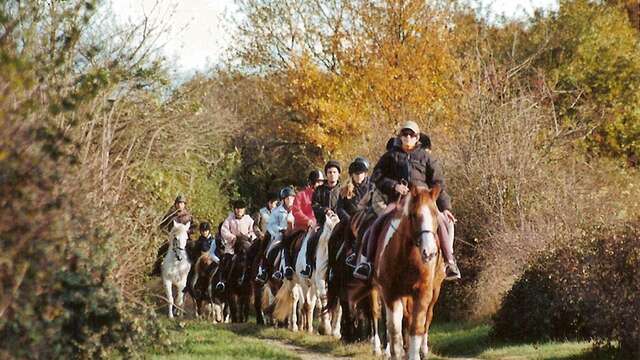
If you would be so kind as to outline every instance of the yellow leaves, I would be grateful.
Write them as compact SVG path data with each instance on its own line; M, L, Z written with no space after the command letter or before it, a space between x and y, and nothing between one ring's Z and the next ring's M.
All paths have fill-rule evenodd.
M248 6L244 9L251 21L248 28L262 29L267 23L274 34L247 42L257 47L244 49L243 56L251 56L265 63L257 64L259 69L273 69L271 80L275 80L280 85L271 87L269 93L275 101L299 116L283 125L283 135L288 131L290 137L303 136L304 140L331 153L338 152L356 138L369 135L377 130L370 126L372 119L379 119L388 125L395 124L408 117L423 122L435 113L440 118L449 117L456 89L452 80L458 66L449 46L456 42L451 32L445 30L449 18L421 0L393 1L387 0L378 2L348 2L329 5L324 2L291 4L296 9L294 18L288 11L275 11L283 7L278 4L263 5L273 9L273 16L267 21L249 15L266 10ZM275 52L269 56L261 56L265 48L280 49L284 39L295 39L300 42L283 52ZM305 32L301 34L294 31L290 24L305 23ZM246 40L251 40L252 32L248 30Z

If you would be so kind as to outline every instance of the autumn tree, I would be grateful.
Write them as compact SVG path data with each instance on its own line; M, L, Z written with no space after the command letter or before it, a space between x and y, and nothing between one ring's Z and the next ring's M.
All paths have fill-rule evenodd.
M452 120L451 101L456 94L454 79L456 62L451 53L452 42L447 15L438 4L421 1L281 1L247 0L238 2L241 15L234 50L244 72L261 74L271 83L264 86L276 102L289 110L289 116L279 119L278 130L281 126L286 132L283 136L298 137L332 156L342 156L357 144L363 142L376 130L390 128L406 118L413 118L425 124L430 120ZM381 139L376 139L376 145L380 145Z

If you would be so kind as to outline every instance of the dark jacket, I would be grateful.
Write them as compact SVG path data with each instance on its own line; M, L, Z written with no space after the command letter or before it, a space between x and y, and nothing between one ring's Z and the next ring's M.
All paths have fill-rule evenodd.
M373 190L373 184L367 176L362 183L358 185L354 183L354 195L352 198L348 198L340 194L337 204L337 214L339 217L341 222L348 221L351 217L358 209L358 205L361 200L369 191Z
M209 252L210 249L213 241L214 241L214 237L210 234L209 237L205 237L201 235L200 236L197 241L196 248L201 252Z
M395 138L392 143L390 140L388 151L380 158L373 171L371 178L377 188L387 196L390 202L396 201L400 195L393 189L401 180L405 180L409 183L416 185L425 185L431 187L436 184L440 185L442 189L436 203L440 211L451 210L450 198L445 189L445 183L443 174L440 166L438 162L425 147L420 142L415 149L408 153L402 150L400 139Z
M312 199L312 208L316 219L319 224L323 224L325 220L325 214L329 209L335 212L336 211L340 188L340 183L338 182L333 188L329 188L329 187L326 183L316 188L313 194Z

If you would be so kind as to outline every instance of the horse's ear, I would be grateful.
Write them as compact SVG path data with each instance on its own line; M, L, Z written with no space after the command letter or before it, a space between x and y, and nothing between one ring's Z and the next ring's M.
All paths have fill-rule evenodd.
M441 191L441 185L438 183L437 183L430 189L431 196L434 201L437 200Z
M187 229L189 229L191 225L191 221L190 221L185 224L185 225Z
M176 219L172 220L173 222L173 228L174 228L179 224L174 220Z

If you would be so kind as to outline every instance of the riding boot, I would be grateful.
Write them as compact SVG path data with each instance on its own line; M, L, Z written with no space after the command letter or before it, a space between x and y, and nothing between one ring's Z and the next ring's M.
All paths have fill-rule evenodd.
M445 259L445 271L446 275L445 280L456 280L461 278L461 274L459 269L453 252L454 232L454 224L440 211L437 218L438 224L438 237L440 242L440 246L443 252Z
M265 268L261 263L258 268L258 273L255 279L257 282L261 283L265 283L267 280L267 276L268 276L267 272Z
M305 270L301 271L301 275L306 278L310 278L313 270L313 266L315 262L315 255L319 239L321 233L322 225L320 225L319 229L311 235L307 243L306 254L306 265Z
M283 273L285 278L289 280L292 280L294 272L294 269L289 265L290 261L289 247L287 246L283 249L282 253L282 257L281 261L283 265L284 271Z

